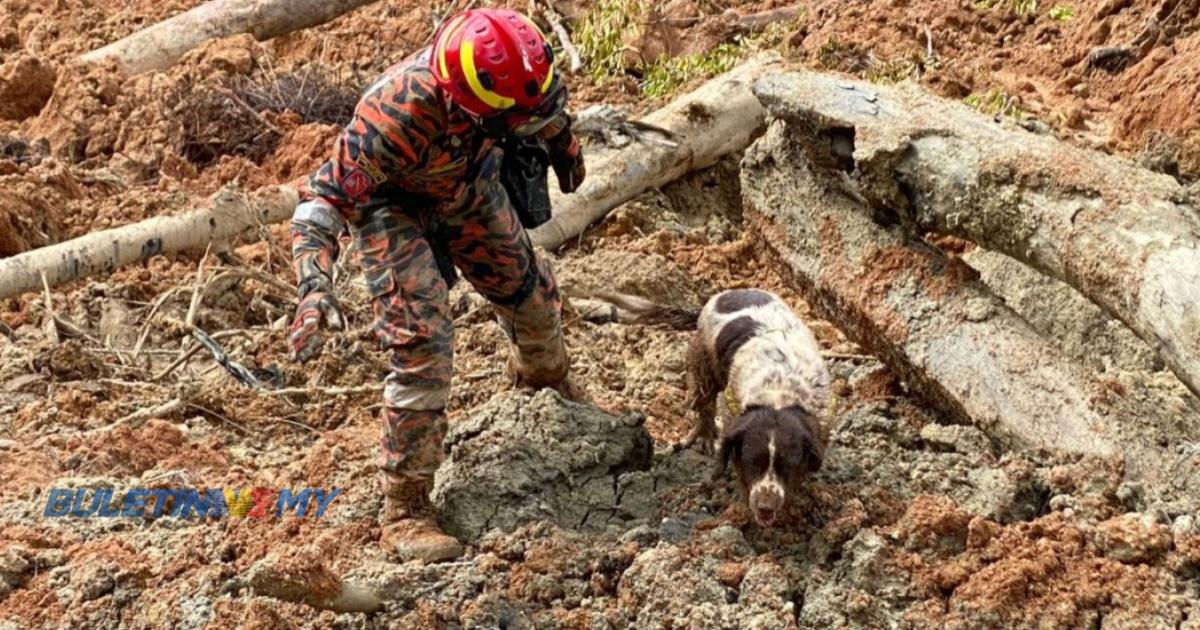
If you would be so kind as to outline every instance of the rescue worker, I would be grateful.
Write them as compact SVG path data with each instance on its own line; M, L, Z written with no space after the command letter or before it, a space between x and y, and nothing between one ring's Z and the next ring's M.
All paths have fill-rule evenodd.
M292 224L293 261L300 299L290 333L292 356L303 363L321 350L320 328L342 330L345 321L333 291L332 269L339 252L338 235L348 227L356 242L374 311L374 331L390 358L382 411L382 545L400 559L446 560L462 554L462 545L439 530L428 503L432 474L442 457L452 366L452 324L448 294L457 267L474 288L489 300L511 343L508 370L515 383L532 388L553 388L572 400L586 396L571 383L561 320L561 299L549 266L539 258L500 178L505 155L499 146L509 139L537 139L544 147L563 193L575 191L585 177L584 163L565 110L567 90L554 70L552 50L539 30L525 15L506 9L478 9L456 14L438 29L431 47L388 70L361 98L352 121L334 144L333 155L303 186Z

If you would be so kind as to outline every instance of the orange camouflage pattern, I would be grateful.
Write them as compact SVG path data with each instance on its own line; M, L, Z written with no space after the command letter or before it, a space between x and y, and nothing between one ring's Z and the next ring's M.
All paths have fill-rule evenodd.
M495 139L485 136L463 111L448 105L426 64L418 58L392 68L364 93L353 119L335 143L332 157L301 186L301 201L325 200L353 233L374 309L373 329L383 349L391 354L382 418L382 466L389 479L404 471L431 471L440 459L446 421L442 407L450 385L453 355L453 330L447 282L439 271L428 236L436 224L446 239L455 265L480 293L490 299L511 343L515 361L526 383L552 385L566 377L568 361L561 329L561 300L550 268L537 257L499 179L502 156ZM324 287L338 253L337 235L311 221L293 220L293 260L303 295L306 283ZM543 130L550 151L574 151L573 160L583 167L566 115ZM421 405L397 402L420 399Z

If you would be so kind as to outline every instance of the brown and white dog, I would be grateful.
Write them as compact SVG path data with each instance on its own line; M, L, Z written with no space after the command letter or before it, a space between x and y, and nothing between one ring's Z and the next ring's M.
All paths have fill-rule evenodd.
M827 411L830 378L817 341L811 331L778 296L759 289L728 290L713 296L699 313L668 307L631 296L608 293L600 297L637 316L635 321L696 330L689 345L687 367L689 404L695 415L695 428L677 448L688 448L698 440L717 442L718 468L713 478L721 477L731 459L756 522L763 527L773 526L786 501L789 490L797 487L804 477L820 468L824 453L823 421ZM717 401L725 391L731 418L723 421L716 412Z

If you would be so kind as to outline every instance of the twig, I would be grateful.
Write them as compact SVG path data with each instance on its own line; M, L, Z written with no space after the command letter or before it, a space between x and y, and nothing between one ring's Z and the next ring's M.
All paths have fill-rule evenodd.
M308 395L318 393L333 396L373 393L380 393L383 389L383 385L362 385L364 386L346 387L335 386L333 387L313 387L305 388L301 387L289 388L284 388L273 390L265 390L261 392L264 394L275 396Z
M178 469L160 473L142 480L143 483L148 484L163 479L169 478L175 476L183 476L186 480L186 470Z
M140 334L132 355L133 360L137 359L145 342L148 337L152 321L154 316L167 300L178 292L183 290L183 287L176 286L165 292L156 299L152 307L143 324L142 330Z
M230 419L224 415L211 409L192 403L188 403L187 407L212 416L228 424L242 433L249 433L246 428Z
M933 45L933 41L930 27L926 24L923 28L927 41L927 49L926 60L931 60L935 58L935 53Z
M571 40L568 32L562 23L562 19L547 1L541 4L541 12L550 24L552 29L559 40L570 61L569 70L570 74L576 74L585 66L578 50Z
M153 383L142 381L130 381L108 378L101 378L94 381L87 380L62 382L58 385L62 387L67 387L85 385L90 385L94 383L98 383L122 387L134 388L151 387L158 389L163 387Z
M41 277L43 283L45 304L42 306L49 318L50 325L47 333L53 337L52 341L58 343L58 334L60 330L70 336L83 339L96 346L104 346L102 342L93 337L80 327L61 316L57 314L53 307L50 290L46 274L42 270Z
M266 119L263 115L248 104L235 93L231 90L222 86L216 86L215 89L251 115L272 132L281 137L285 135L281 129Z
M87 350L92 352L115 355L124 359L122 349L110 347L88 347ZM178 356L178 352L171 350L161 350L152 349L142 351L148 356Z
M293 301L296 301L294 287L280 280L274 276L253 267L232 267L222 269L220 273L210 279L209 284L214 284L231 277L242 277L257 280L280 291Z
M189 329L195 327L195 319L205 291L204 272L204 268L211 249L211 243L206 248L205 252L199 264L197 271L196 279L190 304L184 322Z
M872 355L849 353L844 353L828 351L821 351L821 357L828 359L833 359L880 362L880 360L876 357Z
M496 369L487 369L465 375L462 378L467 381L472 381L483 380L499 374L502 372Z
M57 325L57 321L58 317L53 307L52 297L47 277L45 271L41 271L40 274L44 291L44 308L49 317L49 324L45 326L47 335L52 343L58 344L59 340Z
M150 408L144 408L119 419L107 428L107 430L112 430L124 424L131 424L137 426L149 419L173 413L182 409L186 406L183 400L179 398L174 398L167 402Z
M151 377L152 382L161 380L172 373L175 369L184 364L202 350L204 346L196 342L188 351L181 355L173 362L168 366L156 374Z
M318 433L318 430L310 426L300 422L292 420L286 417L281 417L276 420L284 423L301 428L311 433Z

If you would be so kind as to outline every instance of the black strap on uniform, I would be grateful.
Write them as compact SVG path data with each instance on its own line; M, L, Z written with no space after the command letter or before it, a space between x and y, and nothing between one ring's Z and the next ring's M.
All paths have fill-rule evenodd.
M536 260L531 258L528 270L522 284L516 292L510 296L503 298L488 298L494 303L501 306L505 306L515 308L527 299L532 294L535 289L540 276L539 269Z

